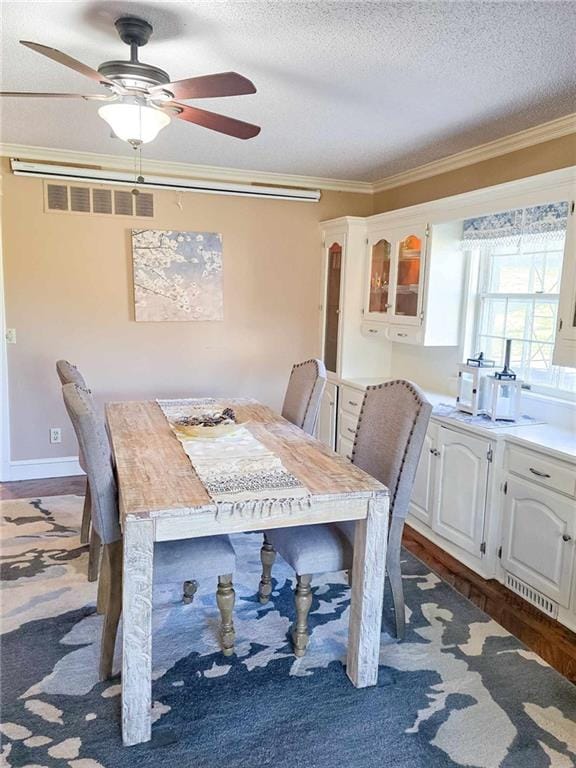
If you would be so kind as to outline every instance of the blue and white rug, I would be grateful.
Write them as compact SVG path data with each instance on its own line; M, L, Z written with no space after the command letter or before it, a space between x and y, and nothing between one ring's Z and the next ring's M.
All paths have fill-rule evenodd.
M343 667L348 625L348 590L342 573L315 580L309 653L299 661L292 655L287 635L293 617L292 572L277 560L273 601L262 607L254 597L259 579L259 535L234 536L240 566L236 576L236 656L226 660L218 650L214 584L202 583L192 605L181 604L181 585L155 591L153 658L154 725L152 742L124 749L120 743L120 679L99 683L97 676L101 617L95 613L95 585L86 581L87 550L77 542L82 500L77 495L2 502L2 738L1 766L84 768L265 768L457 768L572 768L576 759L576 688L408 553L403 564L409 626L405 642L397 644L383 631L379 686L357 691L348 681ZM391 627L391 609L387 598L386 620Z

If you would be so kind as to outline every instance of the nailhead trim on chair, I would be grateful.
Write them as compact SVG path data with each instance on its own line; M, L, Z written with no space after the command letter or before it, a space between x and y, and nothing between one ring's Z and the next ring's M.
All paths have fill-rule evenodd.
M390 514L394 515L394 506L399 483L407 454L418 417L420 413L423 402L418 393L410 381L400 379L385 381L381 384L367 386L360 411L352 453L352 463L354 463L358 431L361 422L368 391L382 389L392 385L400 384L410 391L419 406L415 416L405 448L397 478L396 485L390 499Z
M296 369L302 367L311 363L313 363L316 370L316 376L318 377L320 374L318 363L318 359L313 358L293 365L291 374ZM304 414L304 423L308 414L314 392L314 388L312 388L306 406Z

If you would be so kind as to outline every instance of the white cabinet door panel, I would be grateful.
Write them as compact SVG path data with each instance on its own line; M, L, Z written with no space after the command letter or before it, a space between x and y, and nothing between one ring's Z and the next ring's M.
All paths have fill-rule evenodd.
M575 557L574 542L576 513L573 502L547 490L517 479L508 479L505 501L502 564L507 571L521 579L564 607L568 607Z
M440 427L438 431L437 447L439 454L435 459L439 463L435 499L433 510L432 529L440 535L467 551L480 557L483 538L487 485L489 464L487 456L490 445L488 441L463 433Z
M432 511L434 487L434 474L437 462L434 452L436 448L436 438L438 427L431 423L426 434L422 451L416 474L409 508L410 514L428 526L432 526Z

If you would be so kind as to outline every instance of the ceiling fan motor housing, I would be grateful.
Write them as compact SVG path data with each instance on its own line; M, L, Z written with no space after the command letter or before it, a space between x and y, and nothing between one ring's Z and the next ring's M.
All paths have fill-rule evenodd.
M98 72L108 79L115 81L128 88L140 87L145 89L155 86L170 83L170 77L165 71L157 67L138 61L137 50L141 46L146 45L153 31L152 26L144 20L133 16L125 16L116 20L115 25L122 41L131 47L131 61L113 61L105 62L98 67Z
M140 18L133 16L124 16L119 18L115 22L115 26L122 41L128 45L135 45L139 47L146 45L153 31L153 27L146 21Z

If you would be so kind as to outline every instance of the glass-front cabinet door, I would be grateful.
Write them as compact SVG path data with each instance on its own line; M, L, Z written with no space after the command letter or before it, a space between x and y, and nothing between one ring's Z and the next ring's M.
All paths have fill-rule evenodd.
M421 235L410 233L397 242L397 273L394 308L394 315L398 318L415 319L419 318L421 304L423 261L425 243Z
M424 227L415 227L405 231L399 229L374 232L367 239L367 258L366 295L364 307L365 319L373 321L419 324L421 320L423 286L424 280L424 263L426 244L426 232Z
M388 318L393 307L391 294L393 279L393 244L391 240L383 236L374 235L368 242L368 257L367 294L365 310L365 315L374 320L384 320Z
M385 239L381 239L372 245L371 251L370 272L369 301L369 308L368 310L370 314L386 314L391 307L390 300L391 256L391 243Z
M342 270L342 257L343 247L339 242L333 242L327 249L326 274L325 286L326 286L324 320L324 362L327 370L337 374L338 354L338 346L340 311L341 284Z

